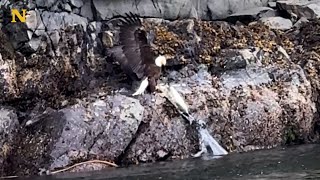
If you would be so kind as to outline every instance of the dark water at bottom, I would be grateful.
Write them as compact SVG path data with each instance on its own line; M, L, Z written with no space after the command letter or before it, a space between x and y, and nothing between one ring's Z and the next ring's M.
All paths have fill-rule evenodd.
M292 147L267 150L261 150L253 152L236 154L231 154L219 159L207 160L195 159L181 160L150 164L146 164L110 170L86 173L68 174L63 174L52 176L46 176L31 178L29 179L40 180L59 180L63 179L68 180L102 180L106 179L115 180L148 180L152 179L175 180L189 180L199 179L203 180L220 179L237 179L241 180L258 179L320 179L320 145L302 145Z

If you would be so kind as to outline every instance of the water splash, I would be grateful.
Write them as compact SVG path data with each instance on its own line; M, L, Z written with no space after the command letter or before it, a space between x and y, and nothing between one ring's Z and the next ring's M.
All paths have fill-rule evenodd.
M162 95L168 99L175 107L180 114L187 120L188 120L190 124L196 124L196 127L199 134L200 151L192 156L197 157L199 157L204 154L208 156L205 156L210 159L220 157L229 153L221 146L219 144L210 134L207 129L206 123L202 120L199 120L193 117L189 112L188 106L183 99L183 98L174 87L166 84L158 84L158 89L162 91Z

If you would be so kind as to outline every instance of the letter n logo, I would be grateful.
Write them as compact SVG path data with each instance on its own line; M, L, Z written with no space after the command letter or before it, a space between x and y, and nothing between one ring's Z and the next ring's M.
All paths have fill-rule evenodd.
M22 9L22 14L24 15L21 15L19 11L16 9L12 9L11 11L12 17L12 21L10 22L16 22L16 18L17 16L21 23L22 22L26 22L26 9Z

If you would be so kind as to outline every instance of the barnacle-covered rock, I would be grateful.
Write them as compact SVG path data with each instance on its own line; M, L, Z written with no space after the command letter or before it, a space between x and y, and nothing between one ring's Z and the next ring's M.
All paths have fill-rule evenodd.
M280 65L270 65L262 67L254 65L245 69L230 70L219 77L211 76L207 71L202 70L188 78L183 78L183 74L177 73L173 73L168 76L184 96L194 116L206 120L213 134L230 151L240 152L257 149L269 148L283 144L294 142L307 141L309 137L313 135L313 125L315 121L316 106L312 99L311 86L302 69L298 65L291 64L290 66L284 67Z
M182 58L188 56L185 52L185 45L190 46L196 49L196 61L204 64L217 66L222 63L216 60L224 57L224 53L225 49L242 49L256 47L263 49L264 52L269 52L272 56L275 51L276 53L279 45L284 46L285 50L292 48L293 44L285 38L281 38L283 33L282 31L272 30L267 26L259 22L252 23L247 26L243 25L232 25L222 21L201 21L192 19L186 20L179 20L170 22L162 20L156 21L154 19L145 19L145 25L147 30L154 33L155 37L153 42L154 46L154 50L156 54L164 54L172 58L173 61L179 61L172 64L186 64L190 63L190 58Z
M19 90L17 86L16 69L15 70L16 66L15 61L14 59L3 59L1 53L0 55L0 92L1 90L0 98L0 102L2 102L14 99L18 96L19 92Z
M0 92L2 92L0 95L0 102L2 102L12 100L18 96L19 92L18 85L17 87L16 68L16 63L15 58L16 60L16 55L14 51L14 49L9 41L9 39L0 29Z
M76 104L57 111L53 110L47 112L40 116L36 117L39 121L32 124L19 132L24 135L16 139L16 145L18 150L11 154L12 160L19 163L12 164L10 173L17 174L23 174L29 171L36 173L40 167L51 171L58 168L62 168L80 160L95 159L114 161L123 153L132 140L136 133L145 113L144 108L137 99L121 95L115 95L113 96L104 96L90 103L85 99L81 100ZM18 155L23 153L23 157Z
M309 22L302 23L302 26L290 32L288 35L290 37L291 41L295 43L295 45L291 53L292 61L301 66L305 72L307 77L312 85L312 97L314 101L318 104L319 103L320 87L320 79L319 75L320 69L319 70L320 64L320 38L319 34L313 32L318 32L320 29L320 20L316 19Z
M93 78L93 76L98 76L103 77L112 71L112 66L105 68L106 61L103 60L103 57L96 56L93 52L94 44L80 25L67 27L64 31L58 32L61 37L58 42L57 48L53 48L51 41L47 36L46 40L42 41L38 52L24 57L18 54L17 54L15 59L7 59L0 62L1 71L0 75L2 80L5 85L0 87L4 89L6 101L11 101L15 99L31 99L35 100L35 97L41 99L45 98L50 100L52 107L59 107L66 94L75 92L81 94L80 90L95 86L98 81ZM100 85L105 82L99 81Z
M14 150L14 144L15 138L17 135L19 127L19 124L18 117L15 110L12 109L14 108L5 107L1 106L3 107L0 107L0 164L1 162L0 173L2 174L4 173L7 162L9 156Z

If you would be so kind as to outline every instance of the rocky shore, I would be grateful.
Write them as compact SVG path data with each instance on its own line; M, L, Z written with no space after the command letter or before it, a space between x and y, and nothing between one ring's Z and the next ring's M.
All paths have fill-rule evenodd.
M39 174L44 171L54 172L80 162L91 160L109 161L121 166L140 163L189 158L199 150L198 138L193 127L184 120L167 100L158 93L132 97L128 95L132 90L127 78L109 54L111 48L119 45L117 20L111 18L117 14L132 12L145 16L143 23L148 30L155 54L164 54L170 58L164 73L159 82L170 82L184 97L193 115L205 121L212 136L230 153L235 153L286 145L319 142L319 92L320 38L319 1L268 1L252 0L241 3L237 0L177 1L164 0L160 1L138 0L134 1L72 0L57 0L37 1L1 1L2 17L0 36L0 176L18 176ZM5 14L12 7L17 8L24 7L28 9L27 23L11 23L11 17ZM108 164L93 161L68 170L75 172L95 170L110 168Z

